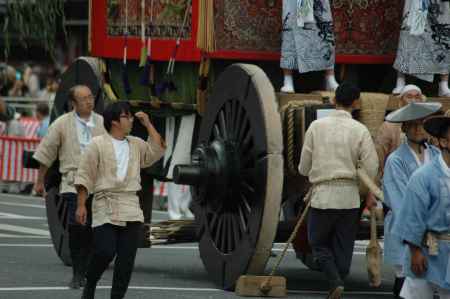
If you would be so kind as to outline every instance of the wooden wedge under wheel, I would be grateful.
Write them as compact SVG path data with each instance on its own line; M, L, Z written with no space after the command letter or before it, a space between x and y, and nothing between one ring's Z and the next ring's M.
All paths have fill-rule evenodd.
M197 224L200 228L200 237L199 246L201 258L210 277L224 289L232 289L241 274L262 274L271 251L279 219L283 180L283 142L280 116L273 87L263 71L256 66L244 64L234 64L227 68L218 78L207 104L206 112L201 124L198 144L192 155L192 165L178 165L174 171L174 180L179 183L192 185L193 208Z

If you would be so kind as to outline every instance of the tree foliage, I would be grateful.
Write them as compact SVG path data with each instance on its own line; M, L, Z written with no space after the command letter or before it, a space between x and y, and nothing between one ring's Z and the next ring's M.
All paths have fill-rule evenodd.
M0 19L0 23L5 46L4 49L4 56L6 60L9 55L11 45L12 35L17 36L22 46L28 48L30 41L36 42L43 46L45 50L49 53L52 58L54 57L56 36L58 31L62 30L66 36L66 33L64 24L65 20L64 5L64 0L6 0L6 13L4 17Z

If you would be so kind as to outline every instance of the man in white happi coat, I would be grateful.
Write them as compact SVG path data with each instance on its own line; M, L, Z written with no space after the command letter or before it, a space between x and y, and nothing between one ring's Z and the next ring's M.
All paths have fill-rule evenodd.
M115 102L106 107L103 114L105 129L109 132L93 139L82 158L75 180L78 196L77 221L82 224L86 223L87 214L86 205L88 194L93 194L92 209L92 223L94 238L94 254L88 267L86 284L83 291L82 299L93 299L97 283L111 261L115 258L115 262L111 294L111 299L121 299L125 296L134 266L135 258L140 238L143 233L142 226L144 219L137 192L141 190L140 169L149 167L163 157L165 149L165 143L153 126L145 112L138 112L134 115L146 129L148 134L147 142L137 137L129 136L133 122L133 116L130 111L130 105L126 102Z
M448 86L448 82L450 67L450 2L447 0L405 0L404 10L396 59L394 63L394 67L398 73L396 86L393 91L394 94L399 94L405 85L405 74L410 75L429 82L433 82L434 75L440 75L439 91L438 96L450 97L450 90Z
M360 197L356 171L358 166L364 168L370 177L375 178L378 168L378 157L370 133L364 125L353 119L351 113L360 96L359 88L347 83L343 83L337 88L335 98L336 110L325 117L312 122L305 135L299 167L299 173L308 177L312 185L311 198L311 208L308 221L308 239L312 249L313 256L321 270L325 275L329 284L329 299L340 299L344 288L344 280L349 273L360 216ZM369 207L377 203L370 199Z
M92 232L90 226L90 218L87 225L83 226L76 223L75 218L75 213L77 204L76 191L74 185L74 179L81 156L94 136L100 135L104 133L103 120L102 116L94 112L94 98L89 87L82 85L78 85L70 88L68 96L74 110L61 116L50 125L47 135L43 138L36 151L34 157L40 164L37 182L34 187L37 194L44 194L44 180L49 168L58 158L59 162L59 171L62 176L59 191L61 197L67 204L67 213L69 237L69 245L73 271L73 276L69 284L70 288L78 288L84 284L84 278L86 270L87 261L91 251L92 243Z
M335 55L335 41L333 27L332 13L329 0L283 0L283 26L281 52L280 67L282 68L284 76L284 82L280 92L294 93L293 71L296 70L301 74L313 71L325 71L325 90L335 91L338 85L336 81L334 73Z

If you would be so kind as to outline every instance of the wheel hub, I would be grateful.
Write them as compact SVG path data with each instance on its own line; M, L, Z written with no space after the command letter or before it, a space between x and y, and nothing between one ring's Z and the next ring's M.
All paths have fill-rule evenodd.
M229 210L236 206L236 199L230 194L240 185L240 162L239 151L235 143L232 141L221 139L213 140L210 145L200 144L194 151L192 155L192 164L188 165L178 165L174 167L173 178L175 183L194 186L198 191L210 196L205 196L195 197L200 205L208 204L212 210L216 211L224 209Z

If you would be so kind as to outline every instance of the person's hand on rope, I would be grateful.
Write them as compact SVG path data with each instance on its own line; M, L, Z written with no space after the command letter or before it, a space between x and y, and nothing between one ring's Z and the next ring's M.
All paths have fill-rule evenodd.
M369 192L366 198L366 206L368 210L370 210L377 207L377 200L373 193L371 192Z

